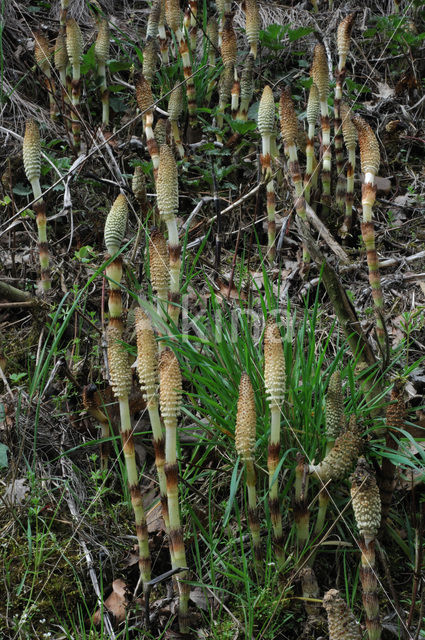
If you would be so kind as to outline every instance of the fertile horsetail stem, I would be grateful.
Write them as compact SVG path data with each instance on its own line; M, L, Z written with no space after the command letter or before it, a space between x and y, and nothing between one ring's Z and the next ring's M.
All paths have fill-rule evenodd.
M280 436L281 410L285 397L285 362L281 335L275 320L271 318L266 324L264 339L264 374L265 386L271 417L271 425L268 452L269 498L270 515L274 534L275 551L279 567L283 565L284 559L282 517L280 511L278 492L279 482L275 476L280 457Z
M313 83L310 89L308 99L306 112L308 127L308 134L306 148L306 170L304 180L304 194L306 202L310 205L310 195L312 185L317 183L317 169L315 170L314 140L316 124L320 113L320 103L319 94L317 86Z
M360 578L363 594L363 603L366 615L366 624L369 640L380 640L382 629L379 618L379 608L378 585L375 562L375 539L381 523L381 504L380 495L375 476L364 458L360 458L355 471L350 478L351 484L351 496L355 519L361 538L359 545L362 553L361 560Z
M327 453L332 448L336 439L342 432L345 424L344 413L344 402L342 388L341 375L339 369L333 372L330 378L325 402L326 410L326 434L328 442L327 445Z
M107 334L110 380L113 392L119 403L120 415L120 429L130 495L135 518L136 532L139 548L139 564L140 574L143 582L144 590L151 577L151 563L148 542L148 534L145 514L142 502L134 445L129 404L129 394L131 389L132 377L128 354L121 341L121 333L118 328L110 325Z
M369 271L369 278L376 315L376 330L378 341L383 355L385 358L388 350L386 338L384 315L384 303L381 285L375 239L374 226L372 216L372 211L376 196L375 178L379 170L380 160L380 154L378 141L370 126L359 116L353 116L353 122L357 129L360 151L361 168L364 175L364 182L362 186L362 203L363 215L361 227L361 231L367 254L367 259Z
M347 428L341 435L336 438L334 446L325 457L318 465L309 465L309 472L325 483L331 480L338 480L343 479L352 468L359 455L362 444L362 439L355 420L355 416L353 415Z
M137 343L137 366L139 379L142 392L147 405L152 430L155 455L155 462L158 476L162 513L168 536L170 531L167 497L167 488L165 472L165 440L159 414L159 401L158 350L152 326L149 317L138 307L135 311Z
M119 250L125 234L128 212L128 207L126 199L123 194L119 194L113 204L109 212L105 222L104 233L104 239L107 250L111 256L117 253ZM122 299L120 285L122 274L122 256L117 256L106 268L106 275L109 285L109 296L108 303L110 324L122 331Z
M236 450L242 461L245 465L246 473L246 481L248 497L248 522L250 529L253 543L256 568L259 572L261 560L261 550L260 525L258 516L256 490L256 474L254 464L254 451L256 439L256 415L254 393L252 385L248 374L243 372L240 380L235 431L235 442Z
M311 73L313 80L317 87L319 95L320 105L322 136L322 196L321 200L324 207L324 213L328 210L330 205L331 187L331 159L330 136L330 126L328 105L329 81L330 83L325 47L320 43L315 46Z
M260 21L258 0L245 0L245 9L246 23L245 27L247 40L250 46L250 53L253 57L255 59L257 55L260 26Z
M168 105L169 121L170 119L172 135L179 154L182 159L185 155L184 148L181 141L181 137L178 122L179 119L183 110L183 92L181 84L177 83L176 84L170 95Z
M154 129L154 135L159 147L165 144L171 144L171 128L170 121L164 118L158 118L157 122Z
M355 17L354 12L344 18L340 23L337 30L337 47L339 59L336 75L336 80L334 102L334 137L336 164L338 179L335 193L337 206L343 209L344 201L344 182L343 169L344 165L343 142L343 137L341 125L341 115L340 108L342 97L343 86L346 73L346 61L350 44L351 33Z
M168 42L168 38L165 26L166 17L165 16L165 0L157 0L157 4L159 5L158 33L158 38L160 46L160 50L162 63L168 65L169 63Z
M72 124L73 142L76 152L79 153L80 149L80 139L81 131L78 107L79 109L81 90L80 71L83 52L83 38L80 28L74 18L69 18L66 24L66 44L68 56L72 69Z
M404 398L404 386L401 380L396 380L393 388L391 392L391 402L388 406L386 412L386 432L385 436L386 442L386 448L390 450L398 447L397 440L393 439L392 432L396 433L405 428L406 412L406 408ZM382 523L384 524L389 514L392 498L396 485L395 473L396 467L391 458L383 455L381 470L378 480L382 505Z
M160 215L162 216L167 226L169 255L170 275L169 304L168 314L177 327L180 310L179 306L180 296L180 288L181 250L176 220L176 215L178 211L179 202L178 179L177 165L173 154L171 150L167 145L162 145L160 152L160 160L157 183L157 203Z
M271 156L271 138L274 133L275 111L275 104L272 89L267 84L263 91L259 106L258 115L258 128L262 138L262 153L260 158L263 174L266 181L267 201L268 235L268 250L267 254L270 262L273 262L275 255L275 236L276 232L275 211L275 197L274 180L272 179Z
M52 52L50 48L49 43L45 36L39 32L35 34L34 55L36 63L43 75L45 86L48 93L50 109L50 115L51 119L55 119L57 115L57 110L55 98L55 87L51 72L51 64Z
M187 30L189 35L190 47L193 53L196 51L197 24L198 4L198 0L189 0L188 5L185 16L185 18L187 14Z
M56 38L54 52L54 65L59 74L61 86L61 94L63 106L71 101L67 91L67 75L68 57L65 39L61 31Z
M146 218L148 210L148 206L146 192L146 181L142 166L141 165L137 165L134 170L132 181L132 190L139 207L142 219Z
M220 131L223 127L225 109L231 97L231 92L233 85L234 77L234 73L232 65L226 65L224 68L220 76L219 85L219 103L217 113L217 127ZM222 142L222 136L218 133L216 136L218 142Z
M146 79L149 83L151 85L156 73L158 62L159 45L155 38L149 38L143 50L143 59L142 72Z
M146 31L146 42L150 38L154 38L158 36L158 28L160 17L162 0L154 0L151 7L148 18L147 22Z
M102 126L106 129L109 125L109 94L106 76L106 63L109 57L110 37L108 21L106 17L101 17L98 21L98 33L95 44L95 55L97 63L97 71L100 83L100 88L102 107Z
M340 372L337 370L331 375L325 400L326 414L326 438L327 436L326 455L331 451L335 443L336 438L341 435L345 425L344 410L341 377ZM319 505L316 523L314 533L319 536L323 530L325 523L326 514L330 498L327 488L324 485L319 492Z
M60 29L60 33L64 38L65 36L66 28L67 14L69 6L69 0L61 0L61 7L59 21Z
M216 63L216 52L218 48L218 25L215 16L210 16L208 20L207 28L206 32L208 41L208 63L211 68L211 71L215 69ZM209 105L213 91L216 85L216 79L212 77L208 84L207 92L206 97L206 104Z
M254 59L252 55L248 55L245 60L245 63L242 72L240 85L241 89L240 96L241 97L239 111L236 118L243 121L247 121L248 117L248 110L254 91L253 75Z
M342 130L344 142L348 152L347 173L346 185L345 212L344 222L340 231L340 235L344 238L350 233L352 225L352 212L354 200L354 176L356 161L357 130L351 119L351 112L349 108L345 103L341 102L340 107L340 111Z
M361 635L359 626L355 620L354 615L340 596L338 590L332 589L325 594L323 601L323 607L326 608L328 620L329 640L361 640Z
M37 125L34 120L28 120L26 124L23 145L23 158L24 168L27 179L30 182L33 193L34 201L33 207L36 214L36 222L38 233L38 241L39 257L41 276L41 289L44 293L51 288L51 284L49 266L49 257L47 237L47 229L46 208L42 193L40 184L41 164L41 146L39 130Z
M303 190L303 182L298 157L296 142L298 135L298 122L289 87L282 89L279 105L279 110L281 134L289 159L289 168L292 180L295 190L295 209L297 214L303 221L307 220L305 205L305 200ZM303 255L304 262L309 262L309 257L308 252L304 248Z
M154 100L150 84L144 76L144 75L140 73L135 80L136 92L136 97L139 108L143 112L144 130L146 138L147 149L152 160L155 179L159 166L159 152L157 143L154 136L153 127L153 110Z
M154 228L150 233L149 244L150 272L151 282L153 291L156 293L158 310L159 315L163 316L163 306L168 299L169 279L169 258L167 250L167 244L163 234L158 229Z
M165 468L171 545L173 552L172 558L173 568L182 567L187 567L179 507L178 483L177 446L177 423L181 405L182 381L180 368L176 356L170 349L166 348L161 353L159 365L160 389L160 408L166 431L165 448L166 463ZM187 574L184 572L179 574L178 581L180 593L179 620L180 632L187 633L189 624L188 615L188 603L190 591L190 585L180 581L187 579Z

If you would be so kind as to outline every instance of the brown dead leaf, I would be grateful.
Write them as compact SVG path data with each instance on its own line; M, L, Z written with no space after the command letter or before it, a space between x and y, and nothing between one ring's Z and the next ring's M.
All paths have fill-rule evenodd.
M127 596L127 586L123 579L116 579L112 584L113 591L104 602L104 606L108 609L109 612L113 614L117 622L121 622L125 620L127 609L129 602ZM101 621L101 611L99 608L93 616L93 624L99 625Z
M246 300L247 298L246 294L242 291L239 293L234 285L229 290L229 285L218 279L216 282L219 288L219 292L222 298L229 299L241 299Z
M155 533L165 531L165 526L162 515L161 505L162 504L158 503L147 512L146 517L148 533Z

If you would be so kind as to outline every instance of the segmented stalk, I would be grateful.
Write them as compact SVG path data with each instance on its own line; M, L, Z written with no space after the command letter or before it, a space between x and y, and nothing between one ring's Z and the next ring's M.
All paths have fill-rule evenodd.
M100 408L99 397L95 384L89 384L84 387L82 396L84 409L101 425L101 438L106 439L110 438L110 426L108 418ZM102 471L107 471L110 454L110 441L105 441L100 444L100 467Z
M349 49L351 33L355 17L354 12L344 18L340 23L337 30L337 47L339 59L336 75L336 80L334 102L334 139L337 175L338 176L335 197L337 206L342 209L344 204L345 182L343 171L344 166L343 139L340 108L342 97L343 86L346 74L346 61Z
M154 100L150 84L141 72L135 79L136 93L136 97L139 108L143 114L144 126L144 131L146 138L147 149L152 160L155 180L156 178L159 166L159 151L153 130L153 108Z
M69 4L69 0L61 0L61 6L59 22L60 28L60 34L61 34L64 39L65 37L66 29L67 15Z
M248 522L253 543L255 565L257 573L261 571L261 562L262 558L260 532L260 524L258 514L256 491L256 473L254 465L254 451L256 439L256 416L254 392L250 379L247 373L243 372L240 380L235 432L235 444L237 452L245 466L246 474L246 482L248 498Z
M169 97L168 108L169 118L171 125L171 131L179 154L181 158L185 158L185 151L181 141L181 137L178 122L179 119L183 110L183 92L181 84L177 83L174 88Z
M271 417L271 426L268 451L269 497L269 507L274 536L275 551L279 568L283 566L285 560L282 521L278 493L279 485L278 480L275 476L280 457L280 436L281 410L285 397L285 362L281 335L275 320L271 318L267 322L264 339L264 374L265 386Z
M176 220L176 215L178 211L179 199L177 166L172 151L167 145L162 145L160 152L160 161L158 173L157 188L157 201L159 212L167 225L170 273L170 281L168 314L173 322L177 327L180 311L179 303L180 301L180 281L181 259L181 249Z
M366 624L369 640L380 640L382 628L379 617L379 608L378 585L375 561L375 539L380 526L381 518L381 503L379 491L374 474L364 458L360 458L355 471L350 478L352 503L356 522L361 538L359 545L362 553L361 560L360 578L363 592L363 603L366 614Z
M69 18L66 24L66 44L68 56L72 69L72 80L71 84L72 90L72 113L71 118L72 124L73 142L76 153L80 153L80 142L81 130L79 114L79 109L81 90L80 70L83 52L83 38L80 28L74 18Z
M252 98L254 90L253 75L254 59L252 55L248 55L245 60L245 63L241 74L240 91L240 104L238 113L236 117L238 120L247 121L249 108Z
M167 497L167 487L165 471L165 439L159 413L159 401L158 352L154 334L150 319L142 309L138 308L135 311L137 343L137 368L141 389L146 402L153 434L153 443L155 454L155 462L158 476L162 513L167 534L170 540L170 527ZM172 547L170 541L170 552L172 555Z
M191 50L194 54L196 50L197 28L198 0L189 0L188 8L187 10L189 19L188 22L188 30L190 45Z
M307 203L310 204L310 200L311 188L314 183L317 183L317 169L315 170L315 162L314 145L315 129L320 110L320 103L318 90L316 85L313 83L310 89L306 112L308 125L308 134L306 148L306 170L304 178L304 196Z
M236 67L235 65L234 70L234 79L231 91L231 115L232 119L236 119L238 111L239 106L240 90L241 89L239 80Z
M106 76L106 65L109 55L110 37L108 21L106 17L101 17L98 21L98 33L95 45L95 55L97 63L97 71L99 79L99 86L101 95L102 109L102 126L105 128L109 127L109 94Z
M340 596L338 590L332 589L325 594L323 601L323 607L326 608L328 620L329 640L361 640L361 634L359 626L355 620L354 615Z
M139 548L139 568L144 590L146 590L146 584L151 580L151 562L149 550L146 518L143 506L136 461L129 403L129 394L131 389L132 377L128 354L121 341L121 332L116 327L109 325L107 334L110 380L113 392L119 403L120 417L120 430L127 474L128 485L135 518L136 532Z
M344 141L348 154L346 184L345 213L344 222L340 230L340 235L344 238L350 233L352 225L352 212L354 200L354 176L356 160L357 130L352 121L351 116L351 111L345 103L341 102L340 107L341 122Z
M315 47L311 73L313 80L317 87L319 95L321 119L322 139L322 192L321 199L323 214L329 210L331 193L331 158L330 135L330 125L328 105L329 81L330 83L325 47L319 43Z
M33 208L36 214L36 222L38 233L38 245L41 276L40 286L43 293L51 289L51 285L49 265L49 254L47 236L47 229L46 206L42 194L40 183L41 161L41 148L40 135L38 127L34 120L28 120L26 124L23 145L23 159L25 174L32 187L34 201Z
M357 129L360 151L361 166L364 177L364 183L362 187L362 205L363 215L361 227L361 231L367 254L367 259L369 271L369 280L372 291L372 295L375 307L376 323L376 331L378 342L384 357L386 357L388 349L386 338L384 315L384 303L381 285L377 254L376 250L373 217L372 211L376 196L375 177L379 171L380 157L379 144L370 126L359 116L354 116L352 120Z
M297 453L297 465L295 471L294 514L294 518L296 529L298 560L306 544L309 537L309 528L310 514L308 504L308 490L309 478L308 473L309 469L302 454Z
M51 73L51 62L52 52L47 38L40 32L35 34L34 55L36 63L42 73L45 86L48 94L50 109L50 117L53 121L57 116L57 107L55 99L55 85Z
M165 427L165 456L166 462L165 467L168 507L170 531L170 537L173 554L172 558L173 568L180 567L187 567L186 557L179 508L178 482L177 445L177 434L178 416L180 412L182 387L181 371L175 354L167 347L161 353L159 365L160 389L160 403L161 413ZM187 580L187 572L181 572L177 578L180 592L179 615L180 633L187 633L189 629L188 606L190 586L182 581Z

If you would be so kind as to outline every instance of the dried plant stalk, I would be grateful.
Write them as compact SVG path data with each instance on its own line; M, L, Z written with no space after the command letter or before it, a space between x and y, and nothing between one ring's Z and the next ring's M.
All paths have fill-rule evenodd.
M100 467L102 471L107 471L110 454L110 442L106 440L110 438L110 424L108 418L100 408L99 397L95 384L89 384L84 387L82 397L83 401L83 405L86 410L101 426L101 438L105 441L100 444Z
M379 345L385 360L388 355L388 347L385 327L384 312L384 301L382 292L376 247L372 210L376 197L376 191L375 178L379 170L380 160L380 154L378 141L369 124L359 116L353 116L353 122L357 130L360 150L361 166L364 177L364 183L362 187L362 205L363 215L361 227L362 235L366 250L369 273L369 280L375 307L376 323L376 332Z
M178 210L179 201L178 180L178 174L176 162L173 154L171 150L167 145L162 145L160 152L160 161L158 173L157 188L157 201L159 212L167 225L170 273L169 301L168 314L177 328L180 312L180 281L181 259L181 248L177 226L176 217Z
M74 18L69 18L66 24L66 44L68 56L72 69L72 80L71 84L72 90L72 124L73 142L76 153L80 153L80 147L81 127L80 122L79 109L81 90L81 84L80 73L83 50L83 38L80 28Z
M264 376L266 392L271 415L271 425L268 452L269 496L269 507L274 536L274 543L278 566L282 567L285 560L282 522L278 494L279 483L276 473L280 457L280 434L281 412L285 397L285 362L281 335L275 320L271 318L267 322L264 339Z
M40 184L41 162L41 148L40 135L38 127L34 120L28 120L26 124L23 145L23 159L25 174L32 187L34 201L33 208L36 214L36 222L38 233L38 245L41 276L40 288L44 294L51 289L51 285L49 263L49 254L47 236L47 229L46 206L43 198Z
M380 640L382 628L379 617L379 604L378 585L375 561L375 539L381 523L381 503L379 491L374 474L364 458L359 458L356 469L350 478L352 503L356 522L361 538L359 545L362 553L361 560L360 578L363 592L363 603L366 614L366 627L368 632L369 640Z
M315 46L312 66L311 71L312 78L318 89L320 104L322 139L322 193L321 200L323 207L324 214L329 210L331 193L331 163L330 126L328 104L329 82L329 73L327 63L326 51L323 45L319 43Z
M354 12L344 18L340 23L337 30L337 47L339 59L336 75L336 80L334 100L334 135L335 153L337 173L338 178L335 195L335 200L338 207L342 209L344 205L345 181L343 173L344 164L343 143L343 139L340 107L342 98L342 94L346 73L346 61L349 49L351 34L355 17Z
M129 403L129 395L131 388L132 377L128 354L121 341L121 332L116 327L109 325L107 334L108 348L108 356L111 385L115 396L119 402L120 418L120 429L131 501L135 517L136 531L139 548L139 568L144 590L148 589L147 584L151 578L151 562L149 550L146 518L142 502L142 495L140 490L138 472L136 461Z
M256 493L256 473L254 465L254 452L256 436L256 414L254 394L253 388L249 377L247 373L243 372L240 380L235 432L235 444L237 452L245 466L246 474L246 482L248 498L248 521L253 543L256 571L260 573L262 556L261 549L260 526L258 514L257 498Z
M173 552L172 560L174 568L187 566L180 515L178 489L177 438L177 432L178 416L180 412L182 386L181 371L176 357L170 349L166 348L161 353L159 365L160 389L160 402L161 414L164 422L166 434L165 439L165 455L166 461L165 468L171 544ZM179 615L180 633L187 633L189 628L188 609L190 586L183 581L187 578L187 573L182 571L177 578L180 592Z
M208 64L211 68L211 70L215 69L216 63L216 52L218 49L218 25L217 20L215 16L209 16L208 21L206 33L208 41ZM211 78L208 85L206 96L206 102L207 106L210 103L212 95L217 83L215 78Z

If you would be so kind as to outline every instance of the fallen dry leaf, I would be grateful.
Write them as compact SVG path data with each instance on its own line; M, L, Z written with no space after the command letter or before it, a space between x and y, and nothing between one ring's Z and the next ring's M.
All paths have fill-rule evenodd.
M127 586L123 579L116 579L112 584L113 591L104 602L104 606L108 609L109 612L113 614L117 622L121 622L125 620L128 605L127 592ZM98 609L93 616L93 622L95 625L99 625L101 621L101 609Z

